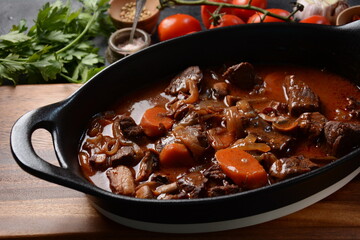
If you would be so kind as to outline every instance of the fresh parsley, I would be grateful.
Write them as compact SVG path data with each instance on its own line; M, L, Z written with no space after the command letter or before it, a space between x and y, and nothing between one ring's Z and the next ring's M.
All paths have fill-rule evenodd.
M0 36L0 85L10 83L15 84L26 84L58 82L66 82L81 83L85 82L104 67L104 59L98 53L98 49L92 40L99 35L107 36L114 30L106 11L108 7L108 0L78 0L83 5L79 10L72 10L71 1L63 2L58 0L53 3L46 3L39 11L35 23L29 30L24 19L17 25L13 26L9 33Z

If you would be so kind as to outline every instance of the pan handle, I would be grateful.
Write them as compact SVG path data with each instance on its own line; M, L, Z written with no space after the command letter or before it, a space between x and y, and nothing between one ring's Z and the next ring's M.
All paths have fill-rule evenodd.
M67 166L63 164L59 161L62 167L55 166L49 163L37 155L34 149L31 141L31 137L35 130L40 129L44 129L51 133L53 140L56 135L56 129L53 121L53 117L57 112L58 106L62 103L56 103L29 112L18 119L12 128L10 138L10 145L13 156L21 168L27 172L42 179L78 190L87 193L90 191L80 182L84 182L84 180L69 170Z

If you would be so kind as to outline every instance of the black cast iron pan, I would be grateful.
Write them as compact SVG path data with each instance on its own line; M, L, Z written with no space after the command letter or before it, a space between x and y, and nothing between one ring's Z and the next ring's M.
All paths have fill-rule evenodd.
M71 96L63 101L34 110L21 117L14 125L11 134L11 146L14 157L19 165L26 171L40 178L86 193L95 207L106 216L122 224L136 228L153 231L186 233L216 231L243 227L271 220L292 213L318 201L342 187L360 172L360 148L354 151L331 164L303 175L269 186L233 195L203 199L181 200L155 200L137 199L113 194L94 186L83 177L78 162L77 155L79 148L79 142L90 118L95 114L104 110L121 96L145 86L151 92L151 85L164 77L174 74L192 65L214 65L229 61L248 61L254 63L281 63L305 65L324 68L347 77L360 87L360 21L339 27L304 24L283 23L255 24L243 25L201 32L151 46L143 51L136 53L117 62L98 74ZM31 134L38 128L44 128L52 134L54 146L61 167L54 166L37 156L31 144Z

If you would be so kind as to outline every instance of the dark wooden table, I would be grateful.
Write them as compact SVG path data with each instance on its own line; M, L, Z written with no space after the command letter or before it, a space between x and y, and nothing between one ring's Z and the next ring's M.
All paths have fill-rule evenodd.
M27 111L64 99L78 89L81 85L67 84L54 84L50 85L42 85L4 86L0 87L0 239L7 239L12 238L21 239L137 239L186 239L262 239L295 240L324 239L328 240L345 239L360 240L360 175L340 190L319 202L300 211L273 221L250 227L235 230L204 234L193 234L189 235L152 233L128 228L112 222L101 215L91 206L84 194L42 180L32 176L22 170L16 163L11 154L9 143L9 135L14 122ZM50 134L45 131L38 130L34 133L33 140L34 146L38 154L52 163L57 164L56 158L53 151Z

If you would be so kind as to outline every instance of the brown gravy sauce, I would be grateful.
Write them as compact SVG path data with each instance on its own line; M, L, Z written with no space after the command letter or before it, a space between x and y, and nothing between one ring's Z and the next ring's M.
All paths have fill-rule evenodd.
M349 95L360 100L360 93L359 88L349 81L341 76L322 70L313 68L297 66L267 65L255 65L256 73L261 76L265 83L265 91L260 94L248 95L248 91L242 91L238 89L232 89L230 94L250 99L269 98L281 102L285 102L286 98L283 87L283 82L286 75L294 75L305 83L319 96L322 103L321 110L322 114L329 120L333 120L338 118L338 110L344 109L347 103L346 99ZM110 109L115 111L118 114L128 113L135 121L138 125L145 110L151 107L159 105L163 106L174 97L167 95L163 92L169 82L159 82L158 84L121 98L118 103L114 104ZM320 157L326 156L321 146L310 146L305 142L299 142L294 151L294 155L299 154L312 157ZM97 171L93 176L87 175L88 178L97 186L110 191L109 182L105 172ZM215 82L214 78L221 78L221 68L213 68L203 69L204 77L203 81L208 84ZM167 169L169 175L175 177L187 169L177 168L172 169ZM106 135L112 136L111 131L111 124L104 128ZM256 109L261 109L264 105L260 101L252 106ZM137 171L138 166L135 166L133 170Z

